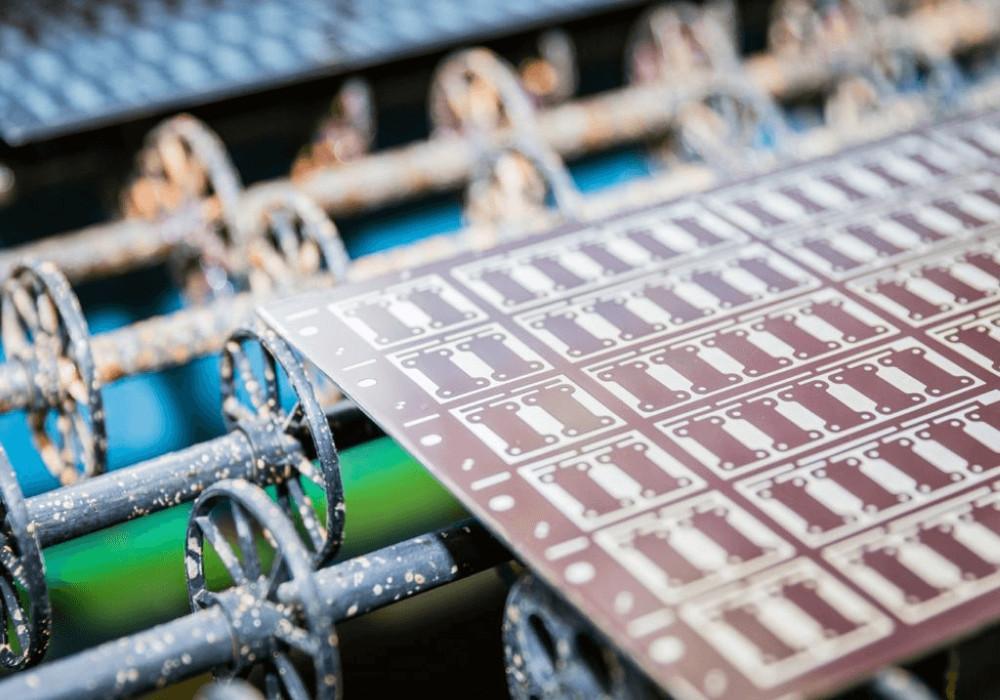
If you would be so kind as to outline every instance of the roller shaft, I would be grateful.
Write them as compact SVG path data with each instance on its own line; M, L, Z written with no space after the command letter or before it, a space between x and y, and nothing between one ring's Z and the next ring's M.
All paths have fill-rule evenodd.
M258 464L279 465L311 457L303 452L301 444L292 436L271 437L271 432L253 424L223 436L122 469L27 499L25 503L34 536L44 548L192 500L206 487L223 479L243 479L266 486L279 476L273 467L258 468ZM327 410L327 419L338 438L338 445L343 449L379 436L381 432L354 404L344 401Z
M27 499L26 508L40 546L47 547L181 503L191 501L207 486L225 478L239 478L254 480L254 448L244 433L237 431L215 439L138 464Z
M133 636L126 637L0 681L0 697L28 700L80 700L84 698L124 699L235 662L236 644L222 606L201 611ZM403 598L457 581L509 560L510 554L479 524L469 520L312 573L322 599L333 598L333 618L338 621L378 609ZM295 605L296 584L289 581L278 589L279 600ZM243 628L241 632L265 639L275 631L265 624L257 628ZM239 589L224 592L219 596L240 596Z

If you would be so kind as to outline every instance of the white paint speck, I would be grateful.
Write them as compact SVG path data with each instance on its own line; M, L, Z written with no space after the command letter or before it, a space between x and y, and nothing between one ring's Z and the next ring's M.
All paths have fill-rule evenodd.
M621 615L628 614L633 609L634 603L634 595L628 591L621 591L616 597L614 603L615 612Z
M593 565L588 562L575 562L567 567L564 572L565 577L568 582L574 584L583 584L593 579L596 573Z
M490 499L488 503L489 508L494 511L499 512L507 511L514 507L515 501L512 496L505 494L501 494Z
M652 642L649 648L649 654L653 661L662 664L667 664L674 663L682 658L685 652L685 646L681 640L673 636L665 636L657 639Z
M706 674L703 684L704 689L707 695L711 697L719 697L724 694L728 686L728 679L725 673L720 669L711 669Z

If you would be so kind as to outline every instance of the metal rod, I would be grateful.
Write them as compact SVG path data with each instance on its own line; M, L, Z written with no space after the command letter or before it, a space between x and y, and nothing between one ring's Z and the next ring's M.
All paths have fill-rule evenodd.
M21 673L0 681L0 697L20 699L77 700L83 698L125 698L186 679L232 662L235 656L229 622L222 609L214 607L178 619L151 629L48 664L35 671Z
M238 652L223 607L214 607L13 676L0 682L0 697L24 700L53 700L90 698L123 699L235 662ZM480 523L466 521L321 570L312 575L322 598L333 598L336 622L381 608L401 599L439 587L489 569L510 559L510 555ZM290 581L278 588L278 599L290 607L295 605L296 584ZM268 624L257 629L242 627L242 634L271 635ZM231 589L218 596L240 596L240 589ZM384 586L392 586L391 594Z
M206 442L40 495L26 499L25 503L34 534L43 549L175 505L193 500L206 486L226 478L240 478L256 482L254 449L246 435L238 431Z
M184 365L198 358L218 352L234 330L252 319L253 309L276 294L244 292L216 300L211 306L189 308L139 321L111 331L91 336L90 341L98 382L103 385L128 377ZM31 409L45 399L32 372L17 359L0 363L0 413ZM330 275L320 274L301 281L300 288L304 291L334 284Z
M321 569L313 577L320 596L330 602L333 616L338 622L349 619L456 580L493 567L510 559L510 553L475 521L467 521L445 529L391 545L372 554L361 556ZM282 603L294 604L298 596L295 581L279 586L277 596Z
M70 279L80 280L116 274L154 265L165 261L178 242L167 232L181 224L179 220L162 220L122 219L62 234L8 249L0 257L0 276L6 277L17 263L26 258L55 262Z
M44 548L192 500L208 486L224 479L243 479L261 485L267 485L282 477L276 467L259 467L262 459L269 465L281 465L312 457L293 436L282 435L279 442L252 439L256 426L246 426L227 435L24 500L32 533ZM381 436L383 432L350 401L342 401L326 411L328 420L337 437L338 447L344 449ZM284 453L264 456L264 451Z
M359 160L318 169L295 181L282 178L248 188L247 196L255 196L268 189L293 184L334 214L353 213L391 204L432 192L456 189L469 179L475 164L475 150L466 140L457 138L434 138L425 141L367 156ZM806 56L765 53L749 57L744 63L748 83L779 100L828 85L857 68L870 65L876 51L884 46L928 44L942 56L994 41L1000 33L1000 16L978 7L950 4L903 18L891 17L875 27L876 41L829 55ZM539 137L564 159L636 142L663 133L671 126L676 110L678 87L637 84L541 111L537 118ZM177 235L178 221L171 219L160 222L121 220L12 248L0 254L0 275L24 258L56 260L73 282L125 269L133 269L161 261L182 237Z

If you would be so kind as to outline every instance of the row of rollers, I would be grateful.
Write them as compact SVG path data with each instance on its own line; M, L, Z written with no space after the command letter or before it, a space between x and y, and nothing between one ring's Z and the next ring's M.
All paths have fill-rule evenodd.
M139 175L123 199L130 218L13 249L0 256L0 269L25 258L55 260L73 282L161 262L178 248L189 246L224 264L228 249L241 248L248 234L238 213L254 195L291 187L308 195L327 211L341 213L390 204L427 192L453 189L483 174L482 131L496 135L489 147L527 136L563 159L642 140L668 138L673 144L658 161L673 165L664 176L677 188L704 187L721 172L748 168L745 146L755 137L754 126L768 120L773 131L785 133L773 101L787 102L805 94L827 95L826 124L806 138L783 138L781 158L809 157L857 139L871 138L938 111L954 107L959 72L951 56L994 44L1000 31L1000 18L991 0L898 3L893 14L873 2L783 0L774 6L770 50L741 62L732 4L700 9L682 3L652 10L638 25L628 48L630 86L578 101L568 100L576 86L574 50L567 36L547 33L540 43L540 58L523 65L515 80L527 93L526 108L511 103L489 75L482 75L470 54L460 54L442 64L431 90L430 111L435 136L429 141L370 155L376 122L369 92L362 81L348 81L311 149L293 166L291 178L256 184L245 191L216 139L179 125L156 130L139 160ZM922 104L895 91L899 81L919 70L929 71L929 102ZM774 159L757 159L754 168L775 165ZM205 290L206 281L190 281L191 286Z

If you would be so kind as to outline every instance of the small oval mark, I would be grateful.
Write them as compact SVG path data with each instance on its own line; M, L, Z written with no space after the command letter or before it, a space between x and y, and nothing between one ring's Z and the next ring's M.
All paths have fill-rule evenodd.
M515 505L515 501L513 497L507 494L503 494L494 497L489 500L488 505L490 509L499 512L510 510Z

